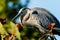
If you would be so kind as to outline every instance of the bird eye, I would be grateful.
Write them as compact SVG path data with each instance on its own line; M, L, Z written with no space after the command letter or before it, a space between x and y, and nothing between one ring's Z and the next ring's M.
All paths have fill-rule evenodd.
M35 11L31 14L39 14L37 13L39 12Z

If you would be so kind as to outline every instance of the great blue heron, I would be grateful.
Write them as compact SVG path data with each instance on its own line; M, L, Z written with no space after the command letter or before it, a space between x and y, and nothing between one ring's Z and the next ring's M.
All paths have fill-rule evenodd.
M32 26L38 28L39 31L43 33L44 33L49 30L49 26L51 23L55 23L55 28L59 28L60 28L59 25L60 27L60 24L56 17L50 13L50 12L43 8L31 8L33 9L26 8L22 8L19 12L12 20L13 20L18 17L19 17L19 18L21 21L22 25L28 26ZM52 30L53 35L54 34L56 34L60 35L60 32L56 30Z

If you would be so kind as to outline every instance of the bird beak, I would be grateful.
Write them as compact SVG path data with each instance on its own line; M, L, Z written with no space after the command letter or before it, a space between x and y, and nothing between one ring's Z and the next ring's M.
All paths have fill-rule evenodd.
M21 13L23 9L24 8L21 8L17 15L11 20L13 21L21 15L23 15Z
M12 20L13 21L17 18L22 16L20 15L24 15L23 14L22 12L27 9L31 10L28 8L21 8L18 13Z

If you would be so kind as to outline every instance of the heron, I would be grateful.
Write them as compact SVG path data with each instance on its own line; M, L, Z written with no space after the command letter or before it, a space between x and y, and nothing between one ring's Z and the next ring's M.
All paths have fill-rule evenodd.
M20 9L18 13L12 20L15 20L18 16L20 20L22 25L27 26L27 27L30 26L38 29L41 33L45 33L48 32L49 29L50 31L49 26L51 24L55 25L54 29L55 27L56 29L51 31L52 34L56 34L60 35L60 31L55 30L59 28L60 28L60 23L56 17L51 13L47 10L43 8L39 8L38 7L34 8L30 8L32 9L28 8L24 8Z

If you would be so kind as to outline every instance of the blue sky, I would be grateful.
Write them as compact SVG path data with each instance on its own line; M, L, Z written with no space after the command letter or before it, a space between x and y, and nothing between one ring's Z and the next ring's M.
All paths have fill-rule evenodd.
M32 8L37 7L44 8L48 10L60 21L60 0L31 0L28 6L28 8ZM60 40L60 37L57 35L55 35L57 39L58 40Z

